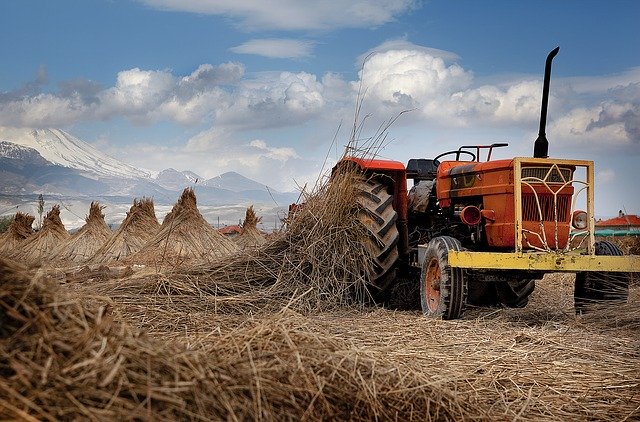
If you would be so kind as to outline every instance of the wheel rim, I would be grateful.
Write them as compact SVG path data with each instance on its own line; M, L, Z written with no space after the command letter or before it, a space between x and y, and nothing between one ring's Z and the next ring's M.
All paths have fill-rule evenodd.
M440 283L441 271L437 259L432 259L429 263L424 281L427 293L427 304L429 311L434 312L438 310L440 303Z

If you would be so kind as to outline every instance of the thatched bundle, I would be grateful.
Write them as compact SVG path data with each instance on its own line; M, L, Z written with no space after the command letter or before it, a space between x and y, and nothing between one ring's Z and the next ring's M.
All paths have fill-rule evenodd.
M60 218L60 210L59 205L54 205L45 218L41 230L34 235L28 238L22 245L23 246L9 257L31 265L47 265L51 263L49 259L53 254L57 252L58 248L69 240L71 236L66 230Z
M102 211L103 207L100 206L98 202L91 202L89 213L85 220L86 224L76 233L72 237L68 243L63 246L56 252L51 257L54 261L79 263L83 263L93 256L101 246L105 243L112 233L105 221Z
M179 199L163 222L160 230L140 251L126 259L131 264L144 264L163 267L174 267L186 264L213 262L232 254L238 250L237 246L207 223L198 210L194 191L190 188L186 188Z
M105 263L121 260L130 255L138 251L151 239L156 235L160 228L155 213L153 200L148 198L144 198L140 200L135 200L121 225L102 246L98 249L90 260L93 263Z
M278 309L283 306L289 306L299 311L333 308L341 305L360 306L369 302L370 293L367 287L372 269L372 256L362 240L369 234L358 220L354 178L362 178L357 172L344 172L333 177L330 184L324 184L306 198L305 205L285 231L255 250L249 250L212 263L176 272L167 279L163 277L142 277L100 286L102 293L109 295L154 295L160 292L171 295L171 300L176 300L180 297L215 295L215 308L222 312L231 308L247 311L265 308ZM163 239L155 243L156 253L171 249L173 244ZM163 231L170 231L163 224Z
M252 248L256 248L266 243L266 238L257 228L257 224L260 222L262 218L256 216L256 215L252 205L246 210L245 219L242 228L242 233L237 237L233 239L235 243L239 245L243 249Z
M22 243L33 234L32 224L35 219L33 216L19 212L17 212L7 231L1 234L0 235L0 256L7 255L7 256L21 246Z
M194 351L181 346L146 338L122 321L108 299L75 297L63 292L57 284L29 276L23 269L0 258L0 419L47 420L186 420L248 420L313 419L361 420L384 419L456 420L488 417L459 399L455 392L429 381L429 374L397 370L338 336L316 331L296 321L296 314L285 313L258 320L218 337L216 347Z

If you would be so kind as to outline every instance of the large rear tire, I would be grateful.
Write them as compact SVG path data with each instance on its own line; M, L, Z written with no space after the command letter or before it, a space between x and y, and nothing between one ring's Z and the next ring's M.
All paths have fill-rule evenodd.
M628 297L630 277L630 273L614 272L582 272L576 274L575 288L574 293L575 310L577 314L588 312L589 308L595 304L613 304L626 302ZM608 241L595 242L595 255L606 256L622 256L623 254L618 246Z
M535 288L535 280L529 279L522 280L506 281L497 282L496 287L497 295L500 302L503 306L510 308L524 308L528 303L529 297Z
M369 281L373 287L372 294L378 300L388 289L391 283L395 278L395 265L399 257L398 247L399 237L399 232L396 225L397 213L393 208L393 197L387 190L387 185L381 180L375 177L367 177L363 176L357 180L357 190L358 218L368 232L368 236L364 243L373 260L372 270Z
M468 285L464 270L460 268L451 268L448 263L448 256L449 250L460 251L462 248L460 242L454 238L447 236L441 236L431 240L427 246L420 279L420 291L422 311L426 316L448 320L460 318L465 310L467 301Z

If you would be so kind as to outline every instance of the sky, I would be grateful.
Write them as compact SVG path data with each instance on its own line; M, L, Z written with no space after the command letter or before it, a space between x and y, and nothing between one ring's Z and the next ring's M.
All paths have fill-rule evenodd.
M531 155L538 129L544 60L551 49L561 47L553 65L547 131L550 157L593 160L596 164L596 214L610 216L621 210L640 215L640 91L640 1L547 0L527 1L504 0L269 0L23 0L0 2L0 135L2 127L60 128L129 164L156 172L168 168L193 171L206 179L232 170L284 192L311 185L340 157L355 127L358 140L380 139L379 157L406 162L409 158L430 158L464 144L510 143L494 153L496 158Z

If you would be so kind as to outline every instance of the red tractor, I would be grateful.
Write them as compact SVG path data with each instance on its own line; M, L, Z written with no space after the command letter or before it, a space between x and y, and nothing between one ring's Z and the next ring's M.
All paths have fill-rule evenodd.
M508 144L462 146L457 150L445 152L430 159L411 159L406 166L398 161L345 157L333 171L355 164L359 170L358 191L359 216L370 235L366 242L374 258L373 295L380 300L386 300L398 282L399 277L419 279L421 308L426 315L448 319L460 318L467 305L521 307L525 306L537 280L548 272L576 272L575 303L577 313L586 310L589 303L602 301L613 302L627 301L629 272L640 271L640 257L624 256L616 245L605 241L596 243L594 236L594 167L592 161L548 159L548 143L545 134L551 63L560 48L555 48L546 58L539 137L535 142L533 158L491 159L493 150ZM413 186L408 190L408 180L413 180ZM577 204L585 207L578 211Z

